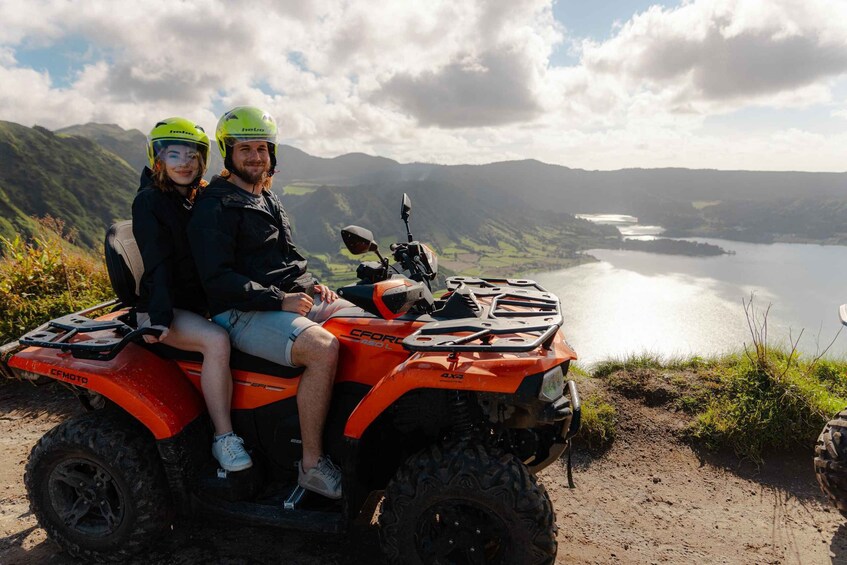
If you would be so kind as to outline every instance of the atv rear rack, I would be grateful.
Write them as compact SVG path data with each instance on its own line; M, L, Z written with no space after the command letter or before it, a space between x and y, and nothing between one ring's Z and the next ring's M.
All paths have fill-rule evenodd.
M144 335L159 335L161 331L152 328L134 329L118 319L105 321L92 320L84 315L119 303L115 301L110 301L79 312L67 315L50 321L29 332L19 339L20 345L58 349L70 353L76 358L108 361L114 358L128 343L137 339ZM89 333L114 329L120 337L91 337L70 343L75 336L85 336Z
M402 344L408 351L422 352L529 352L541 346L549 348L553 338L563 322L559 298L533 281L522 279L485 279L469 277L452 277L447 279L447 288L452 294L442 310L433 312L432 316L437 319L456 303L461 303L466 315L459 319L445 319L429 323L404 339ZM453 312L460 309L453 307Z

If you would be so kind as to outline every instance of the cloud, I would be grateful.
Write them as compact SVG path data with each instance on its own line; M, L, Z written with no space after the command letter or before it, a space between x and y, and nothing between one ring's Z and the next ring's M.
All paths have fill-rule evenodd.
M847 4L821 0L757 2L750 0L698 0L674 9L665 9L655 6L628 21L614 38L601 44L588 41L583 46L583 64L590 72L617 77L631 89L643 89L667 93L669 104L705 111L739 107L748 104L780 105L790 101L801 104L820 101L820 91L808 90L810 86L847 72ZM784 95L793 91L815 93L814 98L801 100Z
M518 52L487 52L476 60L452 63L437 71L423 73L418 76L400 73L393 76L373 99L377 101L385 100L395 103L404 111L416 117L422 126L439 126L449 128L491 126L529 120L536 117L541 111L533 90L535 79Z
M749 107L804 108L819 105L827 117L845 115L830 105L847 70L847 2L828 0L686 0L674 8L653 7L618 25L606 41L577 40L553 17L552 0L434 0L424 3L318 0L303 2L196 0L116 4L90 0L83 11L74 3L57 0L0 2L0 118L54 128L90 121L111 122L145 131L163 116L186 115L213 131L217 115L230 106L253 103L275 113L285 142L326 157L353 150L381 154L404 161L479 162L530 157L586 168L661 165L736 167L742 154L746 168L844 169L833 148L839 137L784 129L782 135L731 131L723 137L704 131L704 120L715 114L736 114ZM87 54L59 84L47 73L25 67L17 51L77 43L90 44ZM551 67L550 54L562 44L577 45L578 65Z

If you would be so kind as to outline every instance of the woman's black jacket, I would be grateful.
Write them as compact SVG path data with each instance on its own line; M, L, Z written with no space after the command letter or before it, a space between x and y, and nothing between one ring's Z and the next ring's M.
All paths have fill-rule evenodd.
M150 170L145 167L141 177L141 185L132 204L132 224L133 234L142 257L144 269L140 285L140 297L136 307L137 311L149 313L151 324L169 327L173 319L173 308L179 308L205 314L207 307L204 292L192 258L186 230L191 214L191 203L176 191L164 192L154 187Z
M293 244L289 220L278 198L270 192L255 196L220 177L215 177L195 203L188 231L189 238L198 271L209 300L210 316L227 310L256 311L280 310L285 292L310 291L315 282L314 278L306 272L306 261Z

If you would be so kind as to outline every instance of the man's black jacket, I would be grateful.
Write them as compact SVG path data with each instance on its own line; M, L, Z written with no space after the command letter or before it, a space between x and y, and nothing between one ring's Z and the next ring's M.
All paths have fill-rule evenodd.
M173 319L173 307L181 308L204 314L207 308L203 289L192 259L186 230L191 214L191 203L176 191L164 192L154 187L150 170L145 168L141 176L140 187L132 204L132 231L143 260L144 270L140 285L140 297L136 307L139 312L148 312L152 324L169 327Z
M292 243L290 223L278 198L268 191L256 197L219 176L214 178L195 203L188 234L196 265L209 300L209 309L212 316L230 309L246 311L280 310L284 292L308 290L315 280L306 274L306 261Z

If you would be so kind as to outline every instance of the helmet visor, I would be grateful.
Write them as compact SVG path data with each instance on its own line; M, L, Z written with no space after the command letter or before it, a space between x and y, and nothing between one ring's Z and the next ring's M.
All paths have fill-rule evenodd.
M191 163L197 163L201 168L205 168L205 156L208 150L206 146L197 143L178 140L160 140L153 143L154 151L157 159L170 166L178 166Z

